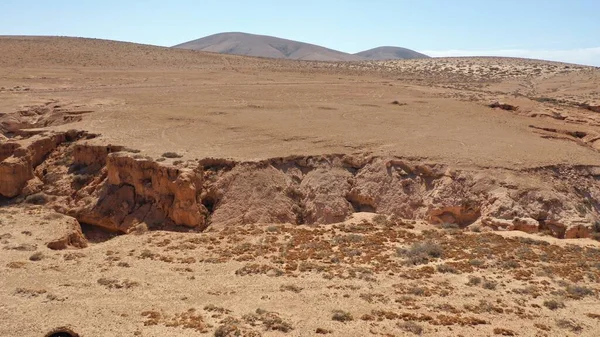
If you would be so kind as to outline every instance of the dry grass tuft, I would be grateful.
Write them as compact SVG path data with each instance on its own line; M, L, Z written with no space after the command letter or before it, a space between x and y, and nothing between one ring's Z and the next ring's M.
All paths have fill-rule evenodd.
M494 328L493 332L494 332L495 335L508 336L514 336L518 335L513 331L508 329L500 328Z
M48 196L42 192L40 192L28 196L25 198L25 202L31 204L38 205L42 205L46 204L49 200Z
M399 250L397 251L399 255L403 255L407 257L407 263L410 265L417 265L430 263L431 259L441 258L443 254L443 249L437 244L429 241L422 243L416 243L411 246L408 251L404 250Z
M556 321L556 325L560 328L562 329L569 330L576 333L583 331L583 327L573 320L569 319L557 319Z
M289 291L297 293L299 293L304 289L300 287L295 285L290 284L288 285L281 285L280 287L280 291Z
M422 326L414 322L410 321L405 321L407 322L401 322L397 323L397 326L404 331L409 332L416 335L422 335L423 331L424 330Z
M565 290L570 298L577 299L581 299L584 297L589 296L594 294L593 290L584 286L574 285L568 285Z
M553 300L545 300L543 303L543 305L547 308L551 310L556 310L560 308L565 308L565 303L559 300L551 299Z
M348 312L347 312L340 310L336 310L333 312L332 319L332 320L342 322L354 321L354 317Z

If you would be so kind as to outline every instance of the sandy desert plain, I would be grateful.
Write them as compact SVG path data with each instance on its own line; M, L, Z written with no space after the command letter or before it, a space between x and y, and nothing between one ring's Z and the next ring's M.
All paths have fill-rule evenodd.
M600 69L578 65L510 58L439 58L395 61L317 62L264 59L198 52L99 40L70 38L0 37L0 336L470 336L600 336Z

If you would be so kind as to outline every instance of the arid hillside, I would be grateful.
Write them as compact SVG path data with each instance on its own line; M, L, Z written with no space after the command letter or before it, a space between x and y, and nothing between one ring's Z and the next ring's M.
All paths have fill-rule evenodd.
M600 326L600 184L600 69L570 64L510 58L435 58L391 61L325 62L252 58L90 39L46 37L0 37L0 248L0 335L34 336L194 336L199 335L228 336L595 336Z
M259 57L281 59L304 60L331 61L355 61L364 60L365 58L312 44L269 36L251 34L237 32L221 33L208 36L195 40L186 42L172 47L177 48L217 53Z
M406 48L387 46L383 46L356 53L355 55L361 56L367 59L372 60L384 60L407 59L411 59L428 58L429 56Z
M179 44L173 48L237 55L279 59L321 61L352 61L427 58L428 56L406 48L394 47L380 47L353 54L343 52L312 44L275 37L236 32L216 34Z

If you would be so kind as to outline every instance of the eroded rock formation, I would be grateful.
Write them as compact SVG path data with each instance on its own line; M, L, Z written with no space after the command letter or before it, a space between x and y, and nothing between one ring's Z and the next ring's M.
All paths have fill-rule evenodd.
M30 180L35 178L33 172L34 168L43 162L46 156L57 148L61 144L74 140L82 136L82 132L70 131L69 132L55 133L40 135L35 135L29 138L19 142L10 140L0 143L0 195L7 197L14 197L19 195Z
M600 167L555 166L519 171L500 169L455 169L445 165L405 159L339 155L279 158L257 162L240 162L216 159L183 162L159 161L126 151L123 146L90 144L86 139L91 137L83 132L70 131L63 133L39 133L28 138L4 140L0 145L0 195L8 198L23 197L42 191L48 197L47 205L84 223L127 234L142 223L154 229L180 225L203 231L207 226L220 227L259 223L327 224L346 220L353 212L368 211L410 219L422 219L438 225L455 224L460 227L482 226L497 230L518 230L530 233L545 232L560 238L585 238L599 231L600 189L596 181L600 176Z

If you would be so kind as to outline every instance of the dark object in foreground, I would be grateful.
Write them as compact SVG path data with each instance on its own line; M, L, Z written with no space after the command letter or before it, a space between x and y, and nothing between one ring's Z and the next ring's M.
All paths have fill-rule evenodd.
M45 335L45 337L80 337L80 335L74 332L74 331L67 327L59 327L52 330Z

